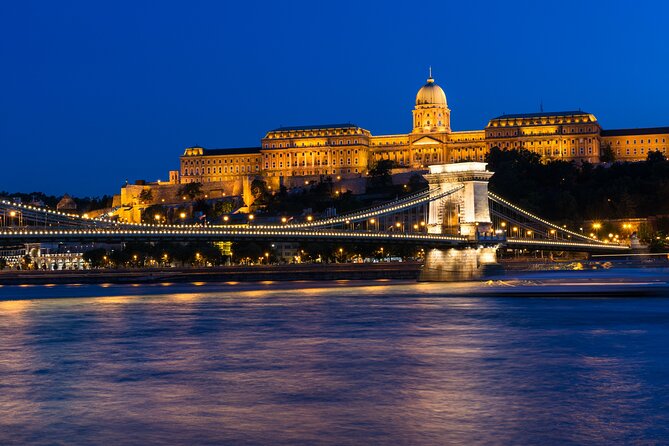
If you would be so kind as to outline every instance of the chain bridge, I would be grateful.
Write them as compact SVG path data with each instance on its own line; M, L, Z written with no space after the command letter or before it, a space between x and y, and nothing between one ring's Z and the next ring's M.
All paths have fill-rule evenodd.
M547 221L488 191L488 182L493 173L486 170L486 163L468 162L429 166L430 173L425 175L429 185L428 190L365 209L341 215L297 223L269 224L254 224L250 219L246 224L198 226L119 223L108 217L90 218L8 201L0 201L0 245L35 243L56 243L87 242L116 243L132 241L250 241L295 242L312 241L348 243L401 244L425 248L426 258L421 279L439 281L480 277L498 270L496 252L500 248L598 253L629 252L629 246L597 240Z

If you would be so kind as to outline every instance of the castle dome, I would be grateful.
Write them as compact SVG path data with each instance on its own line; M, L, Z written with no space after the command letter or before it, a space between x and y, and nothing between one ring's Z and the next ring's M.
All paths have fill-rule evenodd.
M416 96L416 106L427 105L435 105L445 107L447 107L446 95L441 87L435 83L430 71L430 75L425 85L421 87Z

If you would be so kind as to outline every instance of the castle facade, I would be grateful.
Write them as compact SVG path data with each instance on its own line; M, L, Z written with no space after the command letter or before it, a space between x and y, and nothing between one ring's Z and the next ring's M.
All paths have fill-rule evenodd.
M420 170L431 164L452 163L463 161L483 161L490 148L513 149L526 149L538 154L545 160L560 160L599 163L604 150L610 150L617 161L644 161L650 151L659 151L666 155L669 149L669 127L604 130L593 114L581 111L548 112L501 115L490 120L483 130L455 131L451 129L451 114L444 91L435 81L430 73L426 83L418 90L413 111L413 128L411 132L388 135L372 135L370 131L353 124L338 124L282 127L269 131L261 140L259 146L247 148L209 149L201 147L188 147L180 158L180 170L171 174L170 183L200 182L208 189L215 190L217 184L229 194L235 194L244 178L259 176L275 187L282 185L294 187L324 176L342 180L364 177L372 165L381 160L392 160L397 168Z

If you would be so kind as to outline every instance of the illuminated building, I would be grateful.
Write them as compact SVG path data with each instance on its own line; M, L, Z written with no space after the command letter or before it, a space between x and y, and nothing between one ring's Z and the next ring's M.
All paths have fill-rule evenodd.
M451 114L444 91L430 75L426 83L417 93L413 113L412 132L387 135L372 135L369 131L354 124L343 124L282 127L269 131L262 139L259 147L224 149L187 148L180 159L180 172L171 173L170 183L200 182L209 190L219 189L229 194L237 194L249 178L262 177L273 187L281 185L292 187L326 176L347 180L364 177L370 167L381 160L390 160L398 168L420 170L431 164L450 163L465 161L482 161L492 147L507 149L526 149L538 154L545 160L559 160L598 163L605 149L610 149L615 159L626 161L644 160L649 152L657 150L667 155L669 147L669 127L649 129L603 130L593 114L581 111L553 112L502 115L490 120L484 130L452 131L451 126Z

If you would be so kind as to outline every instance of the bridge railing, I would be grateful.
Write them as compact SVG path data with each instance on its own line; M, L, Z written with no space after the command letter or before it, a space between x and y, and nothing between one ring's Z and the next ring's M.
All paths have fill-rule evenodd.
M489 191L488 195L491 203L490 210L492 215L506 221L518 229L517 233L511 233L512 237L520 236L521 228L527 234L531 232L533 236L542 236L549 240L561 241L575 243L585 243L593 245L616 245L625 246L619 244L597 240L553 223L533 214ZM512 230L512 227L507 227L507 231ZM495 207L496 204L499 208Z
M380 205L354 212L324 219L316 220L310 222L290 224L285 226L293 228L315 228L331 226L356 222L383 215L401 212L410 208L415 207L427 202L434 201L452 194L462 189L462 185L449 190L440 192L436 192L428 190Z

